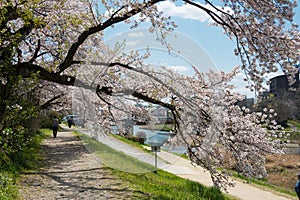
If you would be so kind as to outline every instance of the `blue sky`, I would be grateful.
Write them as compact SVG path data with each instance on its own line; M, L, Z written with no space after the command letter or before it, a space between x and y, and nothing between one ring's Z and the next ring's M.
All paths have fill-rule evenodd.
M108 44L112 45L116 42L121 42L126 40L126 50L135 49L141 49L142 52L147 48L151 48L151 54L154 59L150 58L149 62L159 65L173 66L174 69L181 73L188 73L188 69L192 65L200 66L201 70L206 71L209 69L218 70L229 72L234 66L241 65L237 57L233 55L233 52L235 45L233 41L229 40L227 36L223 34L221 29L213 26L209 26L209 19L206 15L191 7L184 5L176 5L168 1L166 1L158 5L159 9L171 16L178 26L175 31L177 38L171 35L168 40L174 46L174 55L169 55L165 48L155 41L155 35L149 33L146 26L142 26L135 30L130 30L128 25L124 23L120 23L113 28L109 28L105 33L105 39ZM233 84L237 86L237 91L250 97L254 97L254 94L245 88L246 83L243 80L242 74L233 81ZM300 7L298 6L295 10L295 23L300 24Z

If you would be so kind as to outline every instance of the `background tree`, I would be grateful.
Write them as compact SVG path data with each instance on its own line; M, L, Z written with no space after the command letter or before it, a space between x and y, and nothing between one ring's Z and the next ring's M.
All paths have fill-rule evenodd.
M231 87L228 83L237 72L237 70L227 74L211 72L203 74L194 66L195 76L191 77L182 76L164 68L157 72L143 61L149 56L149 51L142 55L135 51L125 54L121 50L121 46L111 50L103 44L103 31L121 22L130 23L133 28L142 23L150 22L149 31L156 32L158 38L171 52L172 48L166 41L168 35L177 25L157 10L157 4L163 0L150 0L141 2L136 0L110 1L67 1L5 0L0 3L1 8L0 35L1 103L3 111L0 116L2 133L12 126L4 121L10 113L8 105L16 105L10 100L16 96L9 89L22 84L18 80L30 83L34 78L68 86L78 86L80 95L94 91L94 96L84 103L103 105L103 114L98 116L95 110L88 111L100 118L91 123L100 122L99 126L103 128L110 126L116 115L125 117L128 112L140 113L142 118L152 118L146 113L128 102L141 100L168 108L172 113L175 120L175 131L177 135L177 142L188 144L193 140L199 144L198 152L191 152L191 160L210 171L215 185L222 186L228 182L227 176L216 169L223 164L223 152L230 152L237 163L237 169L245 175L254 176L265 176L264 165L264 154L276 151L276 141L270 139L278 132L268 132L258 124L266 123L275 130L279 128L272 120L267 120L265 115L258 115L242 111L234 105L240 96L231 92ZM183 0L183 2L206 12L214 22L214 24L223 28L226 34L236 42L235 54L241 58L241 68L248 76L251 89L261 89L264 75L281 68L288 74L296 73L293 67L299 56L299 33L296 25L292 23L293 9L296 5L296 1L254 1L250 0L236 1L225 0L222 7L218 7L210 1L202 1L211 7L204 6L198 2ZM176 101L165 103L162 99L168 97L176 97ZM87 105L79 105L83 101L78 99L78 109L86 111ZM194 133L199 129L202 133L196 137Z
M273 110L277 113L276 114L275 118L278 123L285 127L288 126L288 120L299 120L299 99L300 95L299 97L300 92L299 88L294 90L295 89L280 92L278 95L271 94L266 98L261 98L257 103L254 108L254 111L259 112L263 111L264 108L275 109Z
M281 125L285 127L288 126L288 120L293 120L297 119L297 116L299 111L296 101L297 103L297 97L295 92L290 93L286 92L286 93L278 97L274 96L266 99L262 99L261 101L257 103L257 105L254 110L257 112L261 111L265 108L274 109L276 113L275 120Z

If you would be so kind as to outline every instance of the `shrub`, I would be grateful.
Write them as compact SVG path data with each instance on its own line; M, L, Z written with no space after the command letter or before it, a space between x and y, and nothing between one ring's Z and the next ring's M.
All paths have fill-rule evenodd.
M61 122L62 116L62 115L55 111L51 110L50 111L42 112L39 114L39 119L40 127L42 128L46 128L51 129L52 127L52 120L56 115Z
M0 175L0 200L6 200L19 199L19 194L17 189L15 185L15 182L20 172L24 170L38 168L40 162L37 162L41 159L40 154L40 146L41 140L46 136L40 132L35 132L32 136L30 140L27 140L26 144L22 145L18 151L13 151L13 149L6 149L6 152L0 149L0 170L1 168Z
M0 172L0 199L3 200L19 199L18 191L15 185L14 179L8 174L3 172Z
M147 138L141 138L131 135L126 135L125 138L132 141L137 142L141 144L144 144L145 143L145 139Z

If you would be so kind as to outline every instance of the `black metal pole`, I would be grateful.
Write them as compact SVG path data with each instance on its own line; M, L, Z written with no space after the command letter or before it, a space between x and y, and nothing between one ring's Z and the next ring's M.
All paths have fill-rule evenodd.
M153 172L157 173L157 147L155 147L155 171Z

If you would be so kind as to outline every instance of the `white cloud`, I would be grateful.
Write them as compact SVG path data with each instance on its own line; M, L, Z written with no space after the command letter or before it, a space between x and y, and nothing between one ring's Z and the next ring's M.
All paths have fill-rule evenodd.
M175 72L186 72L190 69L188 67L182 66L167 66L167 68L174 71Z
M172 2L168 1L164 1L157 5L159 11L163 11L166 15L170 16L179 17L186 19L198 20L202 22L209 20L210 17L203 11L199 9L194 6L187 4L181 6L177 6Z
M210 21L212 20L210 16L204 11L201 9L189 4L185 4L180 6L176 6L174 2L166 1L160 2L157 7L159 11L163 11L165 15L169 16L178 17L185 19L197 20L201 22ZM198 2L196 2L200 5L205 8L217 13L216 9L211 6L207 4L202 4ZM226 7L225 11L227 11L231 13L231 9L228 7ZM222 7L216 6L217 8L221 8Z
M143 31L140 31L136 32L131 32L127 35L130 37L144 37L144 33L145 34Z

